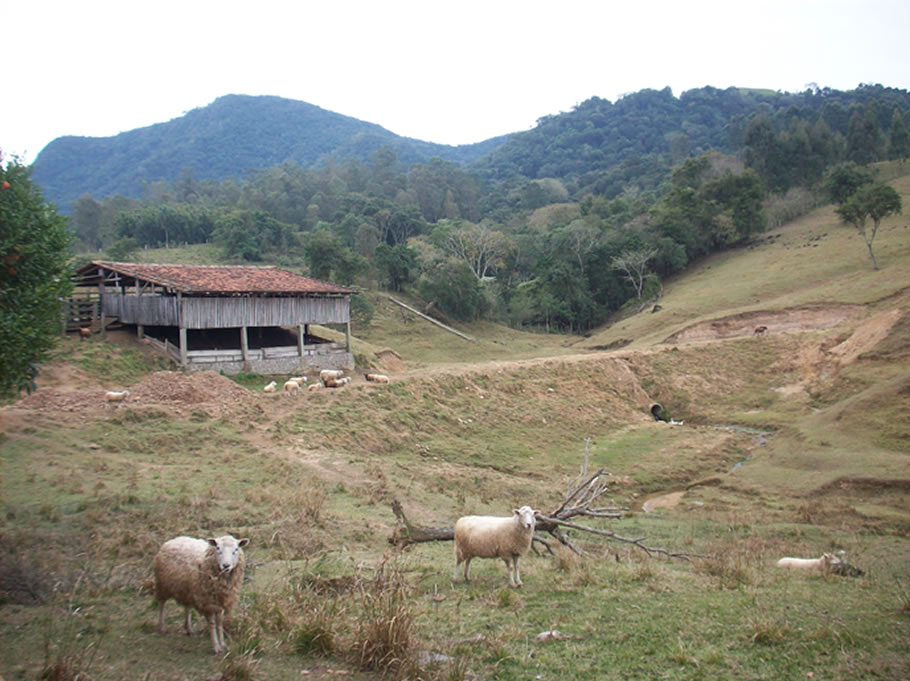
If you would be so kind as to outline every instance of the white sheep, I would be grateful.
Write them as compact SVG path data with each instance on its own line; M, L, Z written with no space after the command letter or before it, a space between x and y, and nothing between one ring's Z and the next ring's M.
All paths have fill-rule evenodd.
M375 373L367 373L364 378L368 381L379 383L389 383L389 378L387 375Z
M301 389L300 384L293 380L289 380L285 382L283 387L286 394L294 394L299 393Z
M289 381L293 381L297 383L298 383L302 388L305 383L307 383L308 379L306 376L296 376L288 379Z
M264 392L271 393L275 392L277 388L277 383L273 380L264 387L263 390Z
M338 378L328 378L323 381L324 386L328 388L335 388L342 387L346 385L351 382L351 377L342 377Z
M487 558L500 558L504 561L509 572L509 583L512 588L522 587L519 571L519 558L527 552L531 545L538 512L527 506L512 510L514 515L506 517L484 516L463 516L457 520L454 529L456 563L454 568L453 581L458 582L460 564L464 561L464 580L469 582L468 571L471 560L476 557Z
M167 601L172 598L185 608L185 630L188 635L192 635L191 607L207 619L215 655L219 654L225 650L223 623L237 602L243 580L245 562L243 547L249 545L249 539L237 539L230 535L215 538L201 539L184 536L179 536L164 543L154 558L155 596L159 606L159 632L164 633L164 608Z
M821 557L810 559L803 558L785 557L778 560L776 564L777 567L826 573L842 562L839 558L829 553L824 553Z
M322 389L324 387L322 383L313 383L307 387L307 391L311 392Z
M325 383L330 380L335 380L341 378L344 374L343 370L328 369L324 369L320 371L319 376L321 381Z
M123 391L107 391L104 396L106 407L116 403L124 402L130 395L130 390L125 390Z

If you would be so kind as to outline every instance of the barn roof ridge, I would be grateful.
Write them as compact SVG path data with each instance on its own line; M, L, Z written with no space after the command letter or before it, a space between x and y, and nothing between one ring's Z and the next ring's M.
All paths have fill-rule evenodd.
M357 294L355 290L294 273L274 265L191 265L119 262L102 260L94 260L79 269L77 274L90 277L94 268L104 268L120 274L171 288L182 293L201 294Z

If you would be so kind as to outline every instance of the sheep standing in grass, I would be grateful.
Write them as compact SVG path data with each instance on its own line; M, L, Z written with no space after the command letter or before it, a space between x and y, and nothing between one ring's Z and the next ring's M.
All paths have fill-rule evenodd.
M126 401L130 394L128 390L122 391L107 391L104 396L106 406Z
M294 380L289 380L284 383L283 389L284 387L285 394L296 394L301 391L301 387L299 383Z
M487 558L500 558L504 561L509 572L509 583L512 588L522 587L519 571L519 558L527 552L531 546L536 520L537 512L527 505L513 511L513 515L508 517L482 516L466 516L459 518L454 527L455 549L456 560L453 581L457 582L459 578L459 565L464 562L464 581L469 581L468 573L471 560L476 557Z
M784 557L777 561L776 566L783 568L825 573L829 572L835 567L840 564L841 560L832 554L828 553L824 553L821 557L812 559L788 557Z
M188 635L192 634L191 614L190 609L195 608L208 622L215 655L225 651L223 624L238 600L243 579L245 562L243 549L250 541L246 538L238 540L229 534L216 538L200 539L184 536L177 537L164 543L154 558L155 596L159 606L159 632L164 633L164 608L167 601L172 598L185 608L185 630Z

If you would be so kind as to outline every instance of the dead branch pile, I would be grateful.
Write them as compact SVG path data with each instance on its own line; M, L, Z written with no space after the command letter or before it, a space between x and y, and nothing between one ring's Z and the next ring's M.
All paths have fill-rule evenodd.
M568 484L562 503L550 513L540 511L537 518L536 533L546 533L578 555L585 555L585 551L570 539L568 529L591 534L615 541L632 544L646 552L649 556L660 555L670 558L690 559L690 554L647 545L645 537L626 537L611 530L594 527L577 521L581 519L616 519L622 517L622 512L617 506L598 506L598 502L609 490L607 478L610 474L602 469L593 474L588 474L588 450L586 445L585 462L578 476ZM393 499L390 506L398 521L396 529L388 539L391 544L402 547L421 542L454 540L454 527L426 527L415 525L409 521L397 499ZM549 553L553 553L550 542L535 533L531 548L536 552L535 544L541 544Z

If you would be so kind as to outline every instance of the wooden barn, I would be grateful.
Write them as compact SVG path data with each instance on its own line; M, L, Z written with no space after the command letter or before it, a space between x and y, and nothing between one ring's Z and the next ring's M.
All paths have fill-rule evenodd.
M79 290L96 292L98 303L91 326L104 331L114 319L124 326L135 326L137 334L189 369L222 370L226 373L253 372L268 374L289 373L311 369L353 367L354 362L351 350L350 301L354 290L288 272L276 267L172 265L94 261L78 269L74 279ZM345 342L335 342L310 334L310 325L344 326Z

